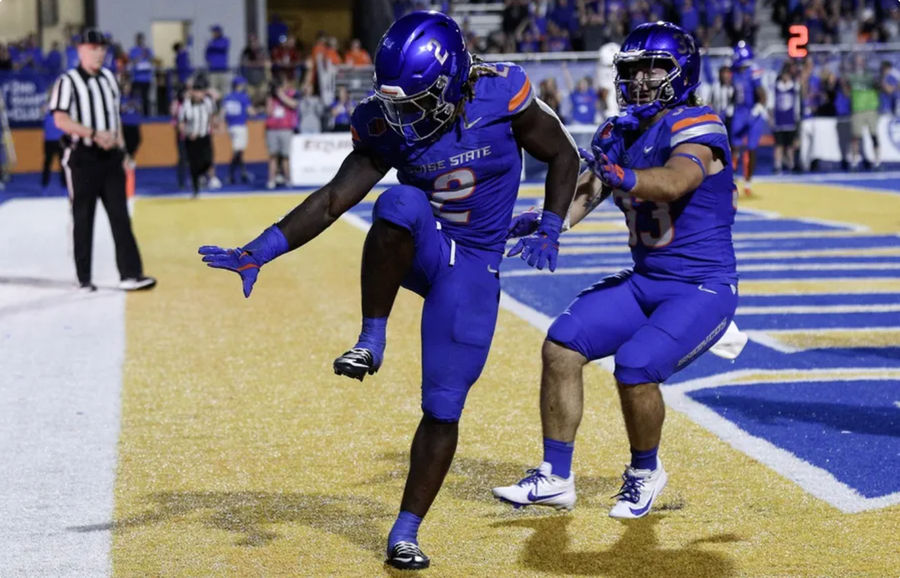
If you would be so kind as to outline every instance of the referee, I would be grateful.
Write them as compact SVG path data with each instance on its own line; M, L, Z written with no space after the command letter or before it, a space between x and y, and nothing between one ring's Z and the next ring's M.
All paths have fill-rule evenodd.
M214 173L211 131L217 122L217 108L213 98L209 93L209 85L205 76L199 75L194 80L192 88L186 96L179 110L179 130L184 139L190 169L193 192L193 198L198 196L200 184L200 177L211 172L208 183L211 189L221 188L221 183Z
M65 151L62 159L74 221L73 234L75 267L81 290L96 291L91 281L91 269L94 216L98 197L103 203L109 220L116 249L116 259L121 281L118 288L128 291L153 288L157 280L143 274L141 259L127 209L124 165L130 161L125 155L120 115L120 90L114 75L102 67L107 47L106 38L97 29L87 29L82 33L78 47L79 66L62 74L53 87L49 106L57 126L64 134Z

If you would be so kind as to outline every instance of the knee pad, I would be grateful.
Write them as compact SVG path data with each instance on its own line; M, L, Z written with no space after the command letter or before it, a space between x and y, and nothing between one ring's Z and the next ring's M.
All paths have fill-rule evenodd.
M547 338L555 343L579 353L588 359L592 358L588 345L582 337L582 326L578 319L567 311L557 317L548 330Z
M377 219L383 219L414 232L420 223L423 213L431 214L431 210L424 192L416 187L401 185L388 188L383 192L375 202L372 213L373 221Z
M467 391L454 391L444 388L423 392L421 408L424 414L427 418L440 423L453 423L459 421L465 402Z
M653 347L648 347L647 343L631 341L624 344L615 354L615 369L614 374L618 382L624 385L636 385L644 383L661 383L671 375L672 371L667 371L661 365L662 360Z

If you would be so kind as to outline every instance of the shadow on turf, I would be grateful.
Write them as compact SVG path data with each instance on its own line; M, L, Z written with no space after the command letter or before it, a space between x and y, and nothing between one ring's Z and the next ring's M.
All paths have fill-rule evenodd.
M733 534L720 534L692 541L683 549L661 549L653 527L665 516L657 513L641 519L622 522L626 529L617 542L607 549L595 551L570 551L567 526L572 520L572 516L551 516L518 519L492 523L493 528L529 528L535 530L526 540L519 563L530 570L554 574L599 575L629 577L646 573L668 577L688 576L692 577L707 576L721 577L734 575L736 571L734 562L726 555L705 550L700 547L704 543L730 543L740 541L740 537Z
M456 456L441 490L441 495L450 495L458 499L482 502L496 502L490 488L514 483L524 477L526 468L536 465L494 460L469 458L464 456ZM370 478L357 485L361 487L377 484L396 483L399 478L402 484L408 468L409 456L406 452L388 452L378 456L378 460L395 464L390 472ZM621 484L621 477L577 476L577 486L579 494L586 496L609 496L615 493Z
M252 547L265 546L280 536L266 527L272 524L288 523L305 525L320 531L342 536L359 547L382 555L384 551L384 537L382 533L382 523L393 519L397 511L378 502L359 497L315 494L260 492L160 492L148 495L148 499L155 507L146 513L102 524L68 527L68 531L83 532L108 531L118 532L130 528L162 523L200 513L199 522L209 528L228 531L243 535L235 545Z

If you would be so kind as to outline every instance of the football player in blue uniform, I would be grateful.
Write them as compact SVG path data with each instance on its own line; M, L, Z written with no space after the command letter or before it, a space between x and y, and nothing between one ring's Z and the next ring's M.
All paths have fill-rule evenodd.
M755 170L757 149L761 138L767 128L767 111L766 106L767 94L762 82L762 71L753 62L753 49L742 40L735 48L732 62L734 94L734 110L731 126L731 142L733 149L733 168L736 172L738 163L742 163L744 180L743 190L746 196L752 196L752 177Z
M610 516L621 519L646 516L668 479L657 455L665 412L659 385L716 343L730 325L737 303L737 278L731 231L734 220L736 194L727 132L719 116L708 106L700 106L695 96L699 83L700 57L692 36L674 24L659 22L640 25L628 36L615 60L619 98L624 113L605 121L592 140L592 152L582 151L590 167L581 174L568 218L573 226L610 193L625 216L634 266L585 289L552 324L542 349L541 411L544 441L543 463L515 485L494 488L494 496L517 507L539 505L571 510L576 500L572 456L583 403L583 367L587 362L615 354L615 375L632 456ZM528 233L534 214L521 214L513 221L512 234Z
M373 222L363 247L362 282L362 330L356 345L334 361L334 372L359 379L378 370L384 357L386 323L400 285L425 297L422 318L422 418L412 442L410 468L398 517L388 537L388 564L403 569L422 569L430 562L418 545L417 530L437 494L455 453L460 415L469 389L482 371L494 332L500 294L499 271L520 179L522 149L548 163L545 206L541 226L510 250L537 268L555 269L563 217L573 198L580 163L575 145L551 110L537 99L523 69L513 64L485 64L470 57L458 24L438 12L415 12L396 21L382 39L375 58L375 94L359 104L351 117L353 148L334 178L252 242L233 250L208 245L199 249L207 265L239 272L248 297L261 266L277 256L308 243L365 196L393 166L402 185L390 187L379 196L373 208Z

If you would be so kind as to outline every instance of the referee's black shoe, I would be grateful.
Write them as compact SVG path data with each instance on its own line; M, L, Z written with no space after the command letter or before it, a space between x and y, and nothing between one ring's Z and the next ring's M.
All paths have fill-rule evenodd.
M388 551L385 563L395 568L402 570L417 570L429 568L430 560L422 551L417 544L406 541L402 541L397 543Z
M142 276L134 278L127 278L120 281L119 289L127 291L149 290L155 286L157 282L155 278L147 276Z

